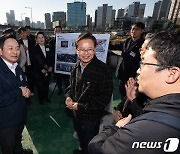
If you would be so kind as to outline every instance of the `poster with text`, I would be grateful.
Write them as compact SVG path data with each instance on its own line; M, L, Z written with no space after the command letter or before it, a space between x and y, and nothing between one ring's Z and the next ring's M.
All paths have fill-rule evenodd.
M75 51L75 41L78 37L81 34L79 33L62 33L56 35L56 45L55 64L55 73L68 74L70 75L72 68L78 59L78 57ZM96 37L97 41L96 54L97 58L105 63L106 63L108 49L110 34L92 34Z

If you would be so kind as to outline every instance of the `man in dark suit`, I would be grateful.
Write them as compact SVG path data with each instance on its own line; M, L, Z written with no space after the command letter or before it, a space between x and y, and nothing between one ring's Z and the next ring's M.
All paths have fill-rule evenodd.
M28 98L30 95L30 91L27 87L26 80L23 72L21 68L18 66L17 61L19 57L20 53L19 45L15 38L15 36L11 35L5 36L5 35L0 37L0 147L2 154L33 154L32 150L23 150L21 142L22 137L22 133L26 119L25 112L25 102L26 104L25 98Z
M114 50L118 50L122 51L122 57L123 59L118 69L118 71L119 87L121 96L124 97L126 96L125 85L129 78L131 77L135 78L136 76L136 72L139 67L140 57L140 53L139 49L140 49L144 41L143 35L145 26L142 22L136 22L138 23L134 23L131 28L130 33L131 38L126 39L126 40L113 45L110 42L109 49Z
M33 50L34 53L32 57L32 61L33 73L34 77L38 92L39 99L39 103L42 104L44 103L44 101L50 102L49 98L48 97L49 86L50 74L52 72L52 68L53 62L52 53L49 48L49 46L45 44L45 37L43 32L37 32L35 36L36 37L36 41L37 43Z
M35 36L30 33L30 31L31 27L29 26L25 26L25 27L27 34L27 38L33 40L35 40Z
M34 83L33 74L31 62L31 56L34 54L33 49L35 45L35 40L32 40L27 37L27 33L25 28L24 27L20 27L19 29L18 27L18 33L20 37L19 42L19 43L23 45L24 49L26 54L27 60L25 68L25 72L27 77L28 85L32 93L34 92Z

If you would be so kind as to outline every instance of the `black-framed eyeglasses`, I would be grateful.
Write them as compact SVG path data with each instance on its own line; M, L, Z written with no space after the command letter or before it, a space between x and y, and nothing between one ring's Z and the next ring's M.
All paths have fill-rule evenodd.
M139 65L140 63L140 69L143 67L141 66L148 65L159 67L164 69L165 68L172 68L172 66L164 65L156 64L152 63L148 63L140 61Z
M84 50L86 49L81 49L77 48L78 51L83 53L84 52L92 53L94 50L95 49L90 49Z

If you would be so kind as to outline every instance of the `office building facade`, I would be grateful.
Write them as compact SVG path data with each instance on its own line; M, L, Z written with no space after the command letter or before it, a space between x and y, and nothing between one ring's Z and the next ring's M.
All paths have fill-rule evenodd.
M45 13L45 28L48 29L52 29L51 15L50 13Z
M168 17L168 19L172 21L175 25L179 25L180 27L180 0L172 0L170 9Z
M85 27L86 25L86 3L84 2L80 2L76 1L73 3L67 3L67 27L72 28L76 28Z
M115 9L114 11L112 6L108 6L108 4L103 4L103 6L98 7L97 12L97 19L96 28L99 29L111 28L113 26L115 18Z

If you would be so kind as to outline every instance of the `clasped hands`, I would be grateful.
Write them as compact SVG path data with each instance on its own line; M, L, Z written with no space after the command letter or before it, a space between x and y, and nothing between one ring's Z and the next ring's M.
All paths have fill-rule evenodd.
M78 104L77 102L73 102L73 100L69 97L67 97L65 103L67 108L71 109L72 110L78 110L78 106L77 108Z
M25 96L23 97L28 98L29 97L31 93L29 89L26 87L20 86L22 87L18 87L20 88L22 92L22 96Z

